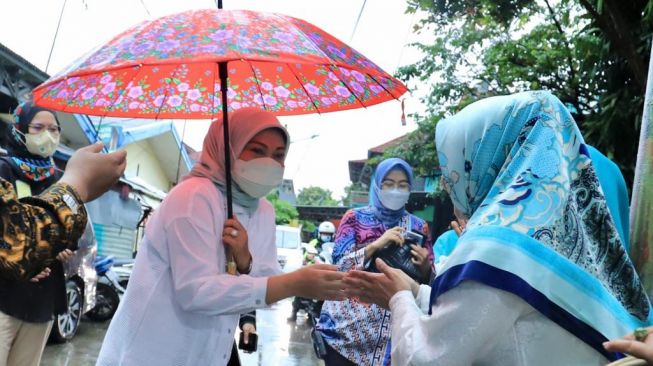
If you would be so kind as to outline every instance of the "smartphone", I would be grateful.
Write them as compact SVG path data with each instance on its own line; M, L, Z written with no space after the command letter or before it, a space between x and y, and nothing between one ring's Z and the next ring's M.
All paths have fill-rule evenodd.
M252 353L257 351L257 346L258 338L256 333L250 333L249 337L248 342L246 345L244 342L244 332L241 332L238 344L238 348L242 350L247 353Z

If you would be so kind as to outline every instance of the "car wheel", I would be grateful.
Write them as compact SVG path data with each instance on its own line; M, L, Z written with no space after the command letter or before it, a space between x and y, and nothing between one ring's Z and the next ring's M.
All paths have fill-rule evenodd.
M68 281L66 284L66 294L68 305L67 312L55 317L50 335L50 339L55 342L60 343L71 340L75 335L79 326L83 308L83 300L82 291L75 281Z
M86 316L95 321L105 321L112 318L118 307L120 299L116 291L109 285L102 283L98 283L96 290L96 306L88 312Z

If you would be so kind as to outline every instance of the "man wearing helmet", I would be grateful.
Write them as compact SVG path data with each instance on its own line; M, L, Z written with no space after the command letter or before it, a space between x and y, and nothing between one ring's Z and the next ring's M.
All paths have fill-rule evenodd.
M323 221L325 222L320 223L318 227L318 236L309 242L308 245L314 247L318 253L320 252L324 243L328 243L333 242L335 235L336 229L334 224L328 221ZM305 254L305 260L306 258L306 252Z

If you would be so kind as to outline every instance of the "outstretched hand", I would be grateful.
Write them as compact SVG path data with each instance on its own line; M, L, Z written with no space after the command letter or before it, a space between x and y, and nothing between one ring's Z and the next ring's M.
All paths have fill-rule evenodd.
M375 262L377 269L382 273L374 273L356 270L350 271L344 279L344 283L347 285L346 293L348 297L354 298L366 303L373 303L389 310L389 301L397 292L410 289L415 297L419 289L419 285L401 270L393 268L389 266L378 257Z
M324 264L315 264L310 266L304 267L293 273L303 282L299 287L297 296L321 300L335 300L340 301L347 298L344 291L345 287L343 280L345 273L338 271L338 267L334 265Z
M635 357L643 359L647 362L648 365L653 365L653 336L649 335L653 332L653 327L646 328L648 335L642 340L636 340L632 333L621 338L603 343L604 348L608 351L626 353Z

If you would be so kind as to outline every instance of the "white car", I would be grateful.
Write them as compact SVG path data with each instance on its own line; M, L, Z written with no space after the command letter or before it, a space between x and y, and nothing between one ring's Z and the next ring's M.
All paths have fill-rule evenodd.
M291 272L301 267L303 262L303 255L300 228L288 226L276 225L276 236L277 258L284 272Z

